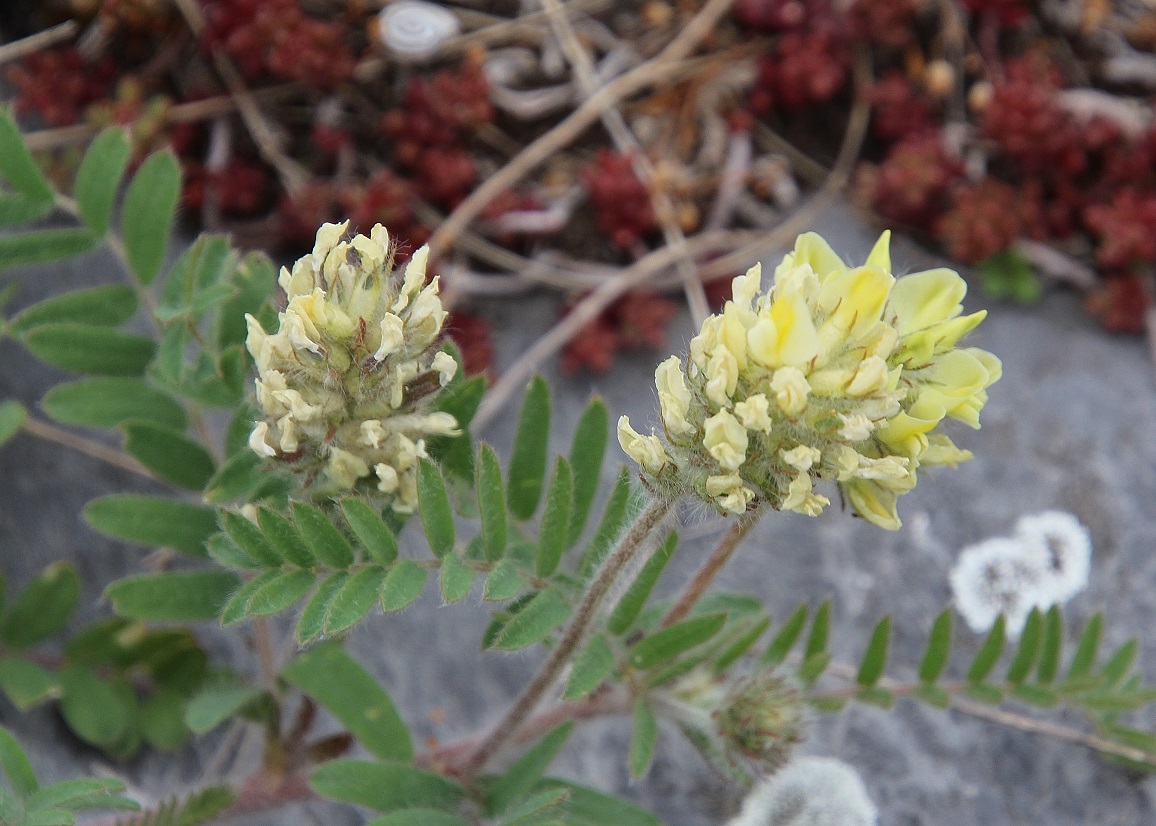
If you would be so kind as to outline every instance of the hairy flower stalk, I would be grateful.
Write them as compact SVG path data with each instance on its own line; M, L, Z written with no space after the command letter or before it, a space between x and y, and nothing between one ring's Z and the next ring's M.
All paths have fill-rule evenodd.
M436 349L446 314L438 295L438 278L425 285L428 250L417 250L400 278L392 276L394 248L386 230L378 224L370 233L342 241L349 223L322 225L312 253L299 259L290 270L283 267L278 281L289 301L274 333L267 333L256 319L248 315L248 348L257 365L256 396L263 416L256 422L248 444L259 455L285 463L318 492L375 491L391 498L394 510L411 513L417 505L416 467L425 454L425 438L432 435L455 435L459 429L452 415L430 410L435 392L451 380L458 366L448 353Z
M857 514L886 529L898 529L897 497L914 487L920 466L955 465L972 457L936 429L946 417L977 427L987 388L1001 376L1001 361L983 349L957 347L958 341L985 317L985 311L961 316L966 284L954 270L936 269L896 279L890 272L889 233L884 232L863 266L850 267L814 232L803 235L775 271L772 289L762 294L759 264L733 281L733 299L692 338L688 359L671 356L655 372L665 438L640 435L623 416L618 423L619 441L657 491L693 492L725 513L742 513L760 505L817 516L831 501L815 489L816 483L835 482Z

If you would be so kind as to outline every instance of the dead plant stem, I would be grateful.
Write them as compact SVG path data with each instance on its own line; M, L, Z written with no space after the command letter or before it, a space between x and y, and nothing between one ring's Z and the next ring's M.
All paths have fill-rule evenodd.
M627 96L657 82L668 81L672 74L672 66L690 54L713 29L714 25L732 4L734 0L708 0L685 28L655 57L619 77L588 98L568 116L524 148L520 154L490 177L461 202L429 240L431 256L436 258L456 242L457 236L476 218L495 196L508 189L557 151L575 139L610 107Z
M74 20L68 20L57 25L37 33L0 46L0 65L23 57L71 38L79 31L79 24Z

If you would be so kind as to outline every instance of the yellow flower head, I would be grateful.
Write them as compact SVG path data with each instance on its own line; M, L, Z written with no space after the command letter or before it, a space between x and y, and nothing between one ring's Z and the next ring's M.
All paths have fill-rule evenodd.
M248 444L258 455L285 463L321 494L357 490L387 494L395 510L406 512L416 507L416 460L425 455L424 437L457 433L457 422L449 414L431 411L432 395L452 378L458 367L450 354L436 350L446 315L439 298L437 277L426 285L427 249L416 252L400 277L392 274L394 247L385 229L376 225L368 236L358 235L344 241L348 224L324 224L318 231L314 251L280 272L279 283L287 295L287 307L279 314L277 331L268 334L257 320L249 315L247 346L257 365L256 397L263 417L256 422Z
M824 481L837 483L857 514L884 528L898 529L897 497L915 486L917 469L924 465L955 465L972 457L936 430L946 417L977 427L987 388L1001 376L1000 360L984 350L955 346L986 314L961 314L967 284L952 270L936 269L896 279L891 272L889 233L884 233L862 266L848 266L816 233L803 234L775 271L772 287L763 293L759 265L734 280L733 297L718 315L709 317L691 343L686 361L673 357L660 364L656 377L666 439L646 437L645 451L632 439L628 450L656 485L692 491L725 512L739 512L760 504L814 516L830 502L813 488ZM634 433L625 420L619 426L620 437Z

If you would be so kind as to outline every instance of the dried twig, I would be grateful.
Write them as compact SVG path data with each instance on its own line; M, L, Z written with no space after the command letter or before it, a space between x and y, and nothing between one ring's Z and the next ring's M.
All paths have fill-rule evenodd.
M727 11L734 0L709 0L687 26L654 58L619 77L590 97L570 115L525 147L519 155L485 181L458 205L429 240L431 256L436 257L454 244L462 230L479 215L495 196L508 189L557 151L575 139L610 107L627 96L655 83L666 81L687 67L678 65L709 34L720 17ZM453 296L447 291L446 301L452 306Z
M678 223L673 203L670 197L658 183L656 171L617 107L612 106L602 113L601 119L620 152L631 154L635 172L646 185L655 214L660 223L666 243L686 251L686 237ZM539 0L550 15L551 24L573 68L583 95L588 99L596 93L592 59L577 37L558 0ZM693 320L700 325L709 314L709 307L703 286L697 275L693 261L684 255L678 262L678 270Z
M24 38L0 46L0 65L10 61L20 59L30 54L69 39L76 35L80 28L78 23L74 20L68 20L60 24Z

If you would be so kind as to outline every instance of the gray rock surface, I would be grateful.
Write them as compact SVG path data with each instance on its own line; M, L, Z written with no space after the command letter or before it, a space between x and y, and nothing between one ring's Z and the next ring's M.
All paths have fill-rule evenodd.
M878 618L889 612L895 619L892 674L912 676L932 619L949 600L947 574L961 546L1008 530L1023 513L1055 508L1072 511L1091 529L1095 550L1090 588L1067 606L1073 624L1106 607L1108 644L1156 628L1156 510L1156 399L1152 365L1141 340L1109 337L1084 318L1074 296L1055 292L1033 309L995 305L972 340L1003 358L1005 377L994 387L978 433L960 427L954 434L977 458L959 469L930 471L901 503L902 531L885 533L832 508L817 520L791 514L767 517L719 579L721 586L758 593L781 620L802 600L834 599L833 648L838 658L853 662ZM1136 776L1082 749L987 722L902 701L891 712L861 705L817 722L807 752L838 757L859 768L885 826L1139 824L1156 823L1156 780ZM491 720L532 671L541 654L479 654L478 635L488 613L476 591L463 605L442 609L432 593L399 617L369 619L352 637L353 651L380 675L414 728L416 737L456 738ZM148 490L150 485L95 460L21 435L0 454L0 566L16 586L53 559L71 558L84 575L83 620L104 614L99 591L111 578L140 569L146 551L105 539L86 527L79 512L86 501L108 491ZM716 825L738 809L739 792L708 770L674 729L663 729L659 758L646 779L631 784L624 763L630 725L616 719L588 724L570 741L553 769L561 774L643 800L673 826ZM221 736L176 759L152 755L116 765L71 740L50 710L21 715L0 699L0 719L30 746L38 768L47 779L94 772L121 775L148 796L162 797L194 784ZM660 353L624 357L609 377L561 376L552 365L548 371L555 391L555 450L566 451L574 423L591 391L603 394L614 417L627 412L636 425L658 420L650 375ZM551 299L535 298L485 307L498 333L499 369L512 361L555 317ZM64 266L4 274L23 280L19 306L70 287L112 281L112 261L96 255ZM32 404L62 375L34 364L17 345L0 343L0 396ZM685 544L659 587L673 592L709 548L720 527L701 507L684 513L694 538ZM875 238L841 211L817 226L848 259L862 258ZM356 813L312 806L250 822L359 822ZM242 669L252 664L244 639L204 627L207 643ZM896 270L915 271L936 263L912 245L896 241L893 248ZM503 452L512 437L513 417L506 416L481 435ZM957 675L979 641L964 628L956 629ZM1156 637L1142 644L1140 667L1156 678ZM682 349L693 331L684 317L670 331L671 350Z

